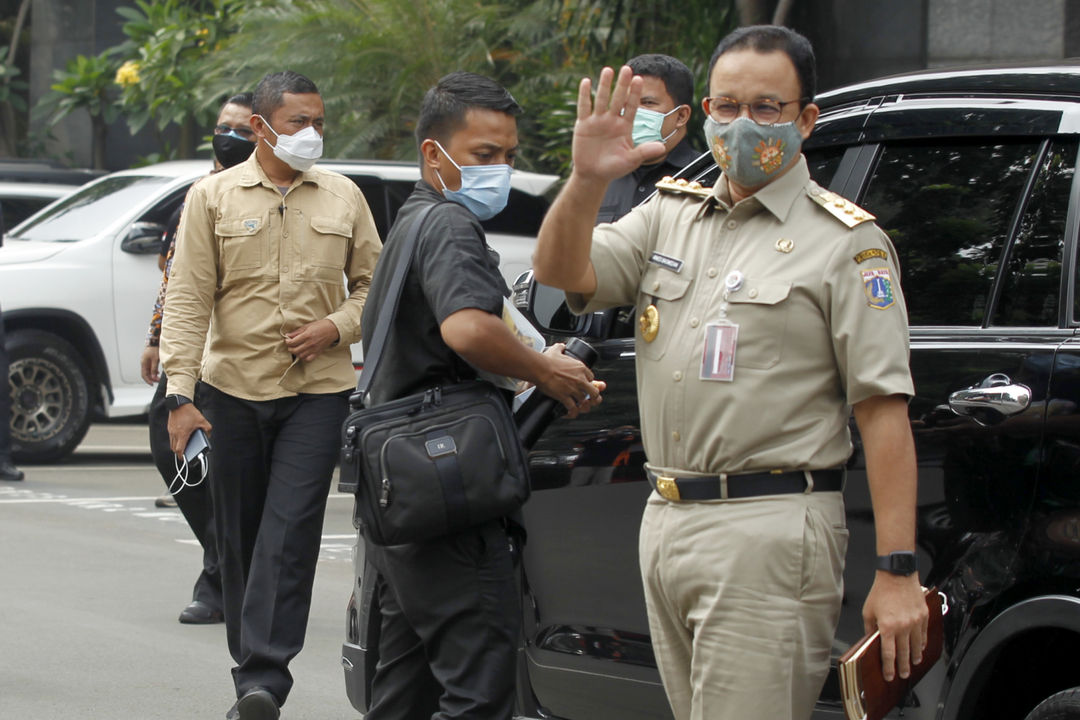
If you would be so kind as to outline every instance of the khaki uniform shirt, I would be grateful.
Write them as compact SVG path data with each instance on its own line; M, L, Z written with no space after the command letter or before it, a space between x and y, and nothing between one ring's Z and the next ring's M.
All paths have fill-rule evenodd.
M361 338L361 314L381 245L368 206L358 187L346 177L317 167L299 174L284 195L269 179L253 154L245 163L199 181L190 191L181 222L163 320L160 357L168 379L168 393L192 397L198 377L223 392L247 400L268 400L304 393L333 393L356 386L349 345ZM285 334L324 317L332 320L340 334L339 342L311 362L294 359L285 343Z
M874 395L913 394L908 358L908 327L894 250L886 235L870 221L851 228L812 199L824 192L810 179L804 158L797 165L750 197L731 207L724 177L707 197L663 193L614 224L600 225L594 231L591 255L599 286L591 299L568 293L572 309L579 313L634 303L638 313L653 303L659 314L659 330L653 342L647 342L636 328L636 369L644 447L652 470L689 475L834 468L843 465L852 451L848 425L851 405ZM715 358L705 353L709 325L725 321L738 326L731 381L701 379L704 367Z

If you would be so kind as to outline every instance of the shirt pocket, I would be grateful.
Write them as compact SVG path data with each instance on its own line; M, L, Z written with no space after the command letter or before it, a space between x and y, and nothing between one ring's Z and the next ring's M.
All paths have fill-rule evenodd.
M790 304L791 283L750 279L739 292L729 294L727 301L731 309L728 319L739 326L735 356L735 366L756 369L770 369L779 363L783 349Z
M223 280L252 278L261 276L268 259L268 237L265 224L261 218L225 218L218 221L215 226L215 232L220 244L220 261Z
M305 235L301 250L305 280L320 282L343 283L343 277L349 245L352 237L352 224L331 216L312 216L309 231Z
M642 356L651 360L658 360L662 358L681 324L681 318L684 313L687 293L691 283L691 278L679 275L668 269L659 267L650 267L644 275L639 289L640 295L637 309L635 336L639 340L637 347ZM640 319L643 313L650 304L655 305L659 322L656 337L652 342L646 342L642 334Z

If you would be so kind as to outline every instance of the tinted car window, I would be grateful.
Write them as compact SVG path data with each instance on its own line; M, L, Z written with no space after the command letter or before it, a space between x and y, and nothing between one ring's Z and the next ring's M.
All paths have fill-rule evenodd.
M79 190L59 203L50 212L8 236L16 239L42 241L74 242L87 237L87 228L103 227L142 202L153 193L152 187L169 183L171 178L151 176L122 176L107 178L98 183Z
M1077 151L1077 142L1074 138L1050 141L1038 168L1038 174L1005 263L998 304L993 318L994 324L1008 326L1057 326L1062 261L1067 213Z
M495 233L529 235L537 235L549 202L543 197L534 196L515 189L511 189L508 200L507 208L502 212L481 224L487 233Z
M846 150L844 146L833 146L826 148L809 150L805 151L809 171L812 178L817 184L824 188L829 188Z
M0 200L0 205L2 209L5 230L13 228L27 218L51 202L53 198L23 198L11 197Z
M860 204L871 212L896 246L911 325L983 326L990 294L1012 221L1040 147L1039 141L1028 140L997 142L929 142L884 145Z

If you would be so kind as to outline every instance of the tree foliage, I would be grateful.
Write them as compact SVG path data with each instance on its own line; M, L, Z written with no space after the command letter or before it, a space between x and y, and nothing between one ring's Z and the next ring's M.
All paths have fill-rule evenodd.
M734 0L646 0L358 0L135 0L135 6L119 8L127 41L97 59L112 64L111 109L121 108L133 132L152 123L158 130L174 124L191 131L208 127L221 100L237 91L252 90L263 74L288 68L309 76L320 88L327 110L326 148L329 156L409 159L417 157L413 132L422 95L443 75L457 69L486 74L508 87L527 111L520 121L521 167L562 173L569 165L569 144L579 79L644 52L661 52L678 57L694 70L700 89L709 55L718 40L735 24ZM185 156L193 149L190 131L180 145Z

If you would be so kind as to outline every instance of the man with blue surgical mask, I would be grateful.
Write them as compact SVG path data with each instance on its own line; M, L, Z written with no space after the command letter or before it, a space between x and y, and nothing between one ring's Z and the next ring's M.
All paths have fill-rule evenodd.
M523 345L502 319L508 290L499 270L499 256L487 246L481 221L493 217L507 205L511 170L518 147L517 117L522 110L509 92L488 77L457 71L444 77L424 96L416 128L422 178L397 214L375 273L363 318L365 352L380 313L394 304L389 294L395 266L410 262L370 395L374 406L438 386L478 378L478 370L531 381L542 391L563 403L573 417L598 402L603 383L593 383L590 370L557 347L543 354ZM409 720L434 717L443 720L510 720L513 712L516 651L520 630L520 603L510 547L517 528L509 519L495 519L431 540L392 546L367 545L367 557L379 576L364 575L365 586L374 587L381 623L367 720ZM431 208L418 234L411 261L401 251L418 214Z
M658 141L664 144L665 152L610 184L597 217L597 222L613 222L629 212L634 207L652 195L656 182L675 173L697 158L699 153L693 149L687 139L693 96L694 77L688 67L676 58L661 54L643 54L630 59L627 64L642 79L643 89L633 124L632 137L635 146L647 142Z

